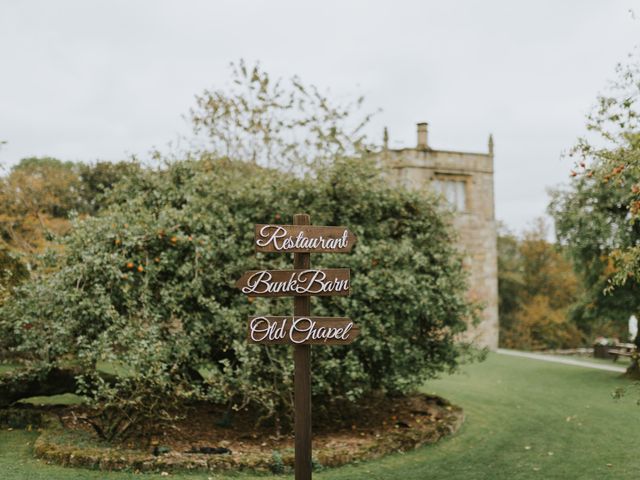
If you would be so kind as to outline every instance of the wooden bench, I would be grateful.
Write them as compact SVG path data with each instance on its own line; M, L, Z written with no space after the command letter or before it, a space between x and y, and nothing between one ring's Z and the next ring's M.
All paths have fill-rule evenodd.
M613 361L616 362L620 356L626 357L630 357L636 353L636 345L631 343L618 343L612 348L608 349L608 353L613 356Z

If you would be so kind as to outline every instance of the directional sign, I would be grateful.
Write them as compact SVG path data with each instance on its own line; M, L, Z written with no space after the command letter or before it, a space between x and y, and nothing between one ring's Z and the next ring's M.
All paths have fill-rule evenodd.
M350 269L307 269L305 270L267 270L247 271L236 283L236 288L240 288L242 293L252 296L349 296L350 288Z
M250 343L270 344L313 344L338 345L352 343L359 333L359 328L350 319L338 317L272 316L254 316L249 318L248 329L248 339Z
M349 253L356 241L356 236L345 227L327 226L259 224L255 228L255 246L257 252L275 252L284 253L288 252L307 253Z
M294 437L295 455L294 468L296 480L312 480L311 379L311 344L334 345L351 343L359 334L359 329L349 318L333 317L310 317L311 296L350 295L350 269L311 269L310 253L348 253L356 242L356 236L345 227L311 226L309 214L298 214L294 216L294 225L281 225L261 224L255 225L255 247L257 252L287 253L293 252L293 270L258 270L246 272L235 284L247 296L294 296L293 317L257 316L249 318L248 342L268 345L279 344L292 344L294 352Z

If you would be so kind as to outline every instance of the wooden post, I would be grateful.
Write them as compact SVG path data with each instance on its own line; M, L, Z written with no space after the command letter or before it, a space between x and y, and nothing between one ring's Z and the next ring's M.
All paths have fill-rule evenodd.
M296 214L292 225L255 224L255 244L256 252L294 253L294 270L253 270L245 272L235 285L248 296L267 297L294 296L294 316L249 316L247 342L267 345L284 344L294 344L294 390L295 480L311 480L312 474L311 380L311 344L328 345L350 344L359 335L359 328L347 317L311 317L310 306L311 296L331 296L350 295L350 269L311 269L310 253L349 253L358 238L344 226L311 226L309 214Z
M310 480L312 476L312 438L311 415L311 371L310 367L311 357L310 345L294 345L294 403L295 407L294 418L295 425L294 429L295 435L295 480ZM294 300L294 316L310 316L310 296L296 296ZM310 269L310 253L294 253L294 269ZM306 214L295 214L293 225L310 225L310 216Z

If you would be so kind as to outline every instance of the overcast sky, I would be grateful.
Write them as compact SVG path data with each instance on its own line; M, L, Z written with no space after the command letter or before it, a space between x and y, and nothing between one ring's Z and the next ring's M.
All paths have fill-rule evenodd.
M9 141L0 151L0 161L5 167L24 157L48 155L67 160L119 160L130 154L145 155L153 146L165 150L167 143L190 131L183 117L194 103L194 95L206 88L225 86L230 60L260 61L273 76L300 75L304 81L325 87L340 98L364 94L370 109L383 109L371 125L371 133L380 137L384 124L389 127L391 147L415 145L415 122L429 121L432 148L486 152L488 133L494 133L496 149L496 217L518 232L545 211L548 201L547 188L567 181L571 163L560 156L584 131L584 117L614 75L614 68L640 41L640 22L630 11L640 2L619 0L356 1L238 1L158 1L60 1L0 0L0 140Z

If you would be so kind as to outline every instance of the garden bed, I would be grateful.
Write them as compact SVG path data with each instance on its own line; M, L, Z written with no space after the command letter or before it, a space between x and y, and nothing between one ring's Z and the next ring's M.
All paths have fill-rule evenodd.
M78 421L75 409L58 410L56 426L45 429L34 445L35 455L46 461L67 466L112 470L146 471L165 472L180 470L218 471L233 470L248 470L260 472L285 473L292 470L294 455L292 435L275 435L273 429L257 429L249 425L249 420L237 415L229 425L220 421L220 411L214 407L202 405L191 410L186 418L157 438L132 440L120 446L113 446L101 442ZM425 444L435 443L442 437L457 431L464 419L463 410L438 397L426 395L417 395L391 400L376 400L361 408L351 422L339 421L335 425L320 424L315 427L313 445L315 468L340 466L349 463L376 458L392 452L411 450Z

